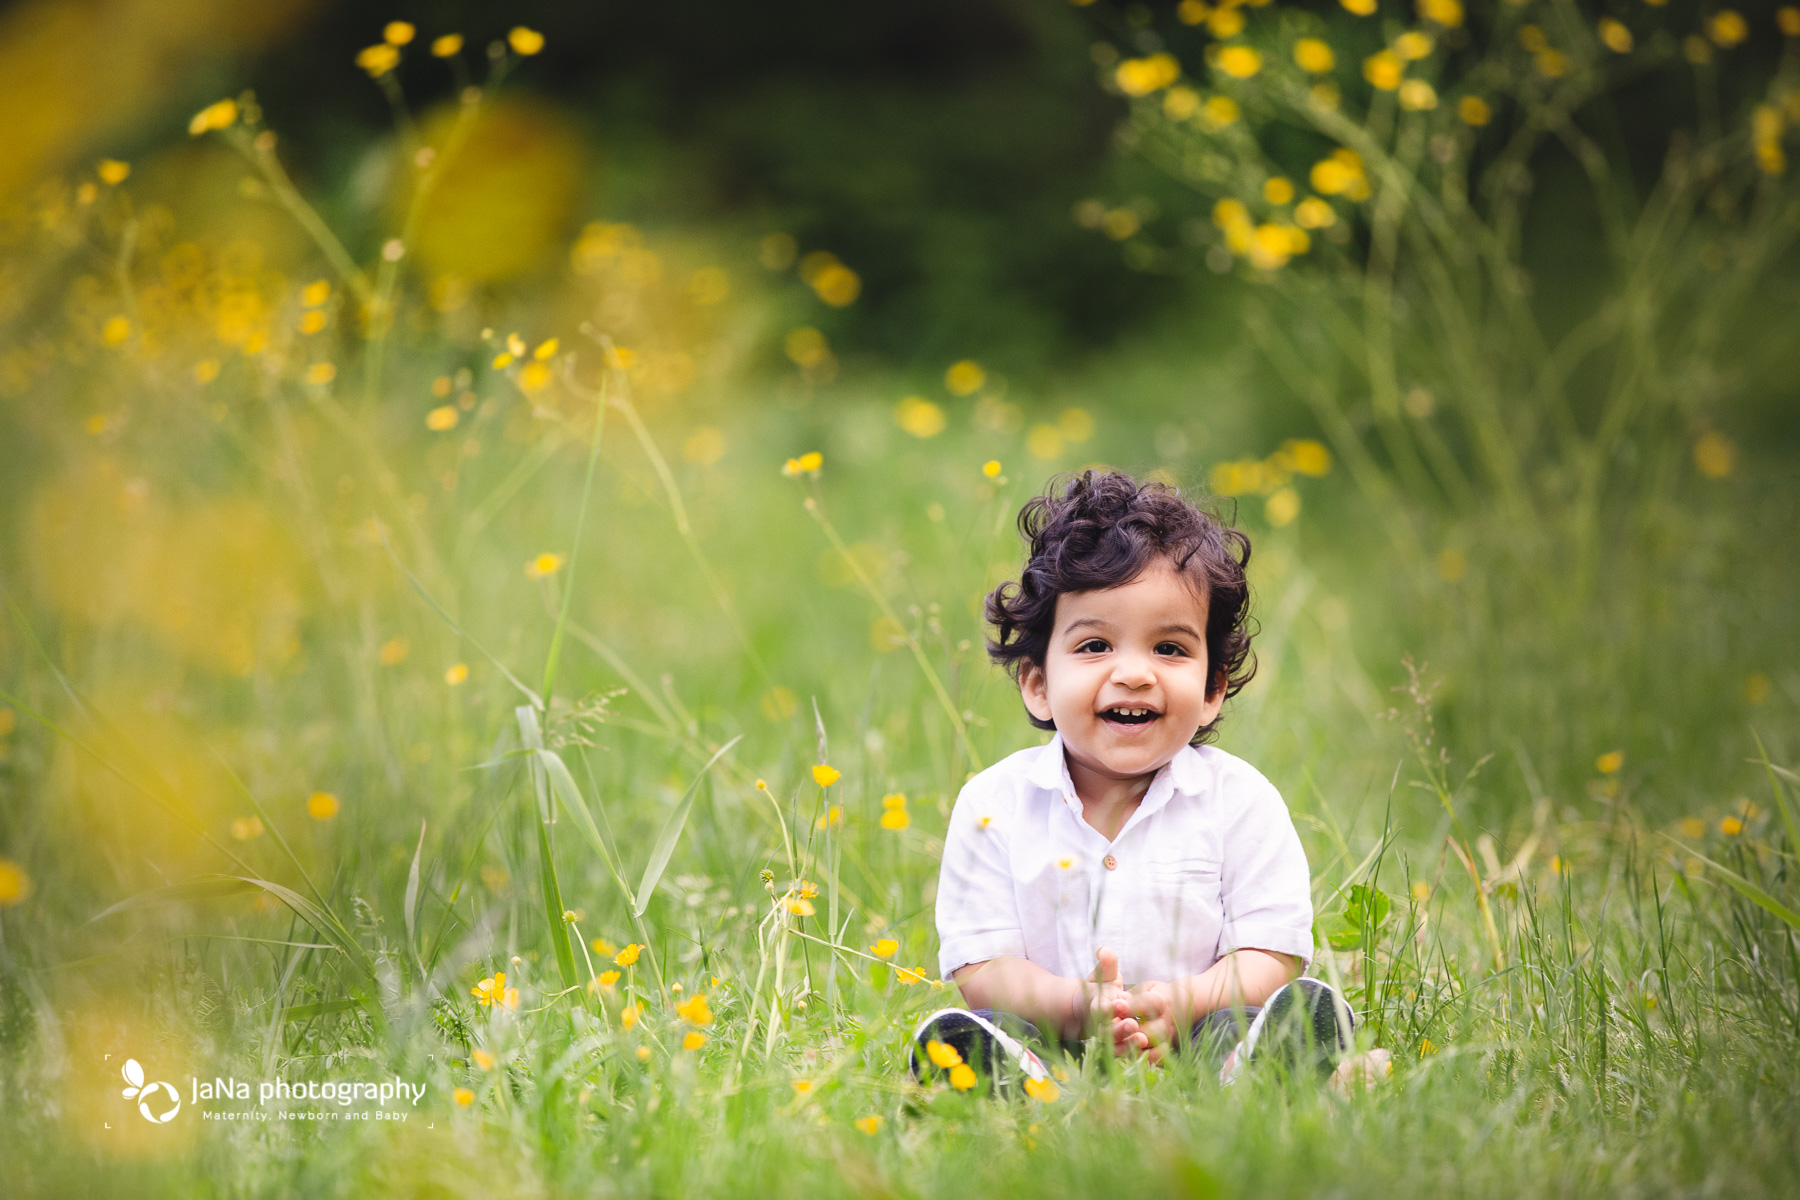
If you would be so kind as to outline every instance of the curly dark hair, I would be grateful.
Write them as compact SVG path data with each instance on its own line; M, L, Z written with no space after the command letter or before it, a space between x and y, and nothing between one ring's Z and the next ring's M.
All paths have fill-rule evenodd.
M1208 697L1236 695L1255 675L1246 567L1252 550L1247 535L1189 501L1175 489L1156 482L1140 483L1127 474L1089 470L1026 502L1018 517L1018 528L1030 551L1018 583L1003 583L986 597L985 612L997 635L987 643L990 656L1017 679L1025 662L1043 668L1054 625L1058 597L1065 593L1110 589L1130 583L1161 557L1186 576L1208 603L1205 638L1210 676ZM1216 719L1196 732L1194 745L1211 740L1220 721ZM1035 727L1054 730L1054 722L1029 716Z

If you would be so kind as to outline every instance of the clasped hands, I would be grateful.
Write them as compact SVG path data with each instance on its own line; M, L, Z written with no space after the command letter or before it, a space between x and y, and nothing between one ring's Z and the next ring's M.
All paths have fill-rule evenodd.
M1082 1028L1096 1032L1106 1031L1115 1055L1144 1054L1152 1063L1160 1061L1167 1048L1176 1041L1178 1004L1172 985L1162 982L1144 982L1126 988L1121 981L1117 953L1103 947L1098 951L1095 975L1084 981L1073 999L1074 1009L1071 1014Z

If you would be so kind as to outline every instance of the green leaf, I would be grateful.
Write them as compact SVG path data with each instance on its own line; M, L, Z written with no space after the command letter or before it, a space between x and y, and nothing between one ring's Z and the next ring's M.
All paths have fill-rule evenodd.
M634 916L641 917L666 868L686 824L701 782L712 767L741 740L741 735L719 749L697 774L657 837L634 901Z
M1379 930L1392 913L1392 899L1371 884L1352 885L1344 912L1324 923L1322 927L1327 942L1334 950L1346 951L1361 948L1367 935Z

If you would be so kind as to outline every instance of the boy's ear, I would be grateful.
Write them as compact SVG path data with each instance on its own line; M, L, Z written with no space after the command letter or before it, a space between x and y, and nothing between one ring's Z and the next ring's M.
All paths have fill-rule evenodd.
M1028 712L1038 720L1047 722L1053 720L1047 694L1047 681L1043 666L1026 660L1020 668L1018 679L1021 695Z

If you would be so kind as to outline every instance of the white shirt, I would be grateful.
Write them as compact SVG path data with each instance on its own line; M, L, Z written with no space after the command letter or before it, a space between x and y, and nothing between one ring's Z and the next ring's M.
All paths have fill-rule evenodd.
M1139 806L1111 842L1085 822L1059 736L1046 745L1017 752L968 781L957 799L947 831L936 904L942 974L999 956L1021 956L1061 977L1091 976L1098 947L1115 950L1126 985L1199 974L1232 949L1253 948L1311 958L1313 946L1309 872L1304 852L1281 795L1253 766L1215 747L1185 747L1154 778Z

